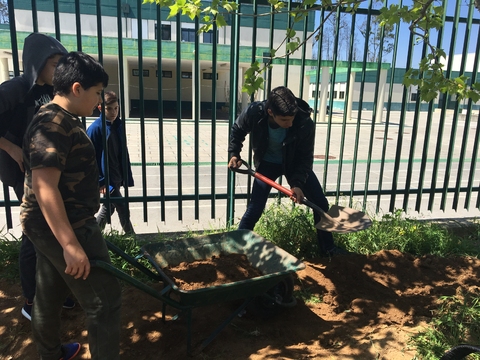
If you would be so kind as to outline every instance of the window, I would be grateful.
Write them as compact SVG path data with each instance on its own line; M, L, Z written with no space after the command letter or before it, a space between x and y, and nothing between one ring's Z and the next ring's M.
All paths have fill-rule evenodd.
M337 91L334 91L333 96L334 99L338 98L337 97Z
M181 74L181 78L184 79L192 79L192 72L182 72Z
M181 31L181 41L186 42L195 42L196 34L195 29L182 28Z
M339 94L339 99L344 99L345 97L345 92L344 91L340 91Z
M213 76L212 77L212 73L203 73L203 79L210 80L212 80ZM216 78L218 81L218 72Z
M213 31L211 30L207 32L204 32L203 35L203 43L213 43ZM217 43L218 41L218 36L217 38Z
M132 69L132 76L139 76L139 69ZM143 70L143 77L149 77L149 70Z
M171 25L167 24L161 24L161 40L167 40L167 41L171 40ZM157 39L157 23L155 23L155 39Z
M166 71L162 70L162 78L172 78L172 71ZM156 77L158 77L158 70L156 70Z
M417 101L417 93L411 93L411 101Z

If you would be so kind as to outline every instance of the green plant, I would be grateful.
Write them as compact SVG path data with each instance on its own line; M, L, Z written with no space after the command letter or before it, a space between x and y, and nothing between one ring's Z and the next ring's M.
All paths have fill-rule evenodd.
M371 227L366 230L360 232L345 234L338 234L334 237L338 243L342 244L351 251L364 254L371 254L383 250L397 250L419 256L420 255L431 254L439 256L445 256L453 254L467 254L477 256L480 251L478 244L474 244L472 239L458 237L455 233L450 232L447 228L438 223L406 218L403 210L397 210L393 213L384 215L380 220L373 220Z
M476 344L480 343L480 291L477 289L466 293L460 293L454 296L446 296L439 299L440 304L438 309L434 313L434 318L426 329L411 337L410 341L417 349L417 359L437 359L441 357L445 351L461 343ZM480 354L472 354L467 359L480 359Z
M303 288L299 290L295 290L294 293L295 298L300 299L302 299L305 303L309 304L313 304L322 303L323 301L322 297L318 295L312 293L310 289L308 288Z
M265 238L273 242L277 245L291 254L300 257L313 257L317 252L317 247L316 230L314 226L313 213L307 208L303 206L298 206L293 203L287 205L275 202L267 208L255 227L254 231Z
M0 237L0 259L2 266L0 270L0 274L2 278L6 278L13 282L14 281L19 281L19 256L21 244L21 239L19 239L10 234L2 234Z
M104 238L120 249L132 258L137 258L137 261L149 269L150 267L149 261L141 257L141 245L135 236L130 235L122 235L118 232L113 230L110 232L104 234ZM141 280L151 280L147 276L113 252L111 252L111 261L113 266L123 271L129 275L137 278Z

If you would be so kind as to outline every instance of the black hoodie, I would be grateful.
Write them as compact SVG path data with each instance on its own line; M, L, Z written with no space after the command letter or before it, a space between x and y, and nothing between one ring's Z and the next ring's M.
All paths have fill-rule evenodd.
M288 182L291 187L298 187L302 188L306 181L308 171L312 169L313 163L314 140L315 126L310 116L311 112L311 108L303 99L296 98L299 109L293 121L292 126L288 129L287 134L282 146L283 166L283 173L286 177ZM266 101L251 103L239 116L232 127L231 132L228 151L230 160L233 155L240 159L240 155L246 135L250 134L251 140L251 144L254 155L254 166L258 167L264 156L267 150L269 137L268 132L268 120L269 116L266 107Z
M37 78L45 66L48 59L57 54L64 54L68 52L63 45L54 38L40 33L33 33L25 38L22 58L24 74L6 81L0 85L0 136L21 147L23 136L36 111L44 103L49 102L53 96L53 87L46 84L42 86L36 85ZM19 181L23 181L23 174L14 160L4 151L0 149L0 178L6 185L13 186Z

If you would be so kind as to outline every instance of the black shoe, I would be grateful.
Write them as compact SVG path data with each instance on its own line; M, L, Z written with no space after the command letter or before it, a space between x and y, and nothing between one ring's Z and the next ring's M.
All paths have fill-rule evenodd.
M68 309L73 309L75 306L75 301L70 298L68 296L63 304L63 308Z
M354 254L341 247L337 246L334 245L331 249L327 250L323 250L320 252L320 256L323 257L331 257L341 255L347 255Z

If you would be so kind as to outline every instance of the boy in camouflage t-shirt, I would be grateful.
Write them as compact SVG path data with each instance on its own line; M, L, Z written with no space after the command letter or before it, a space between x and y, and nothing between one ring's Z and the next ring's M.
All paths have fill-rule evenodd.
M59 331L61 327L60 314L65 297L71 290L87 315L89 346L92 359L119 359L120 309L121 301L119 284L115 277L100 269L90 267L90 260L110 261L108 250L94 216L99 206L98 173L94 148L78 116L90 116L95 108L101 101L101 92L108 83L108 76L101 65L88 55L80 52L72 52L60 59L54 74L54 99L39 110L25 134L23 150L25 169L25 191L21 211L21 220L23 229L37 249L37 288L33 307L32 324L33 336L42 359L73 359L81 349L80 343L61 344Z

